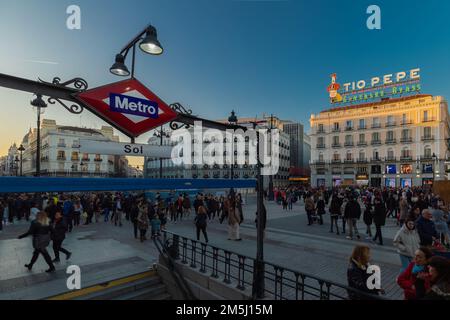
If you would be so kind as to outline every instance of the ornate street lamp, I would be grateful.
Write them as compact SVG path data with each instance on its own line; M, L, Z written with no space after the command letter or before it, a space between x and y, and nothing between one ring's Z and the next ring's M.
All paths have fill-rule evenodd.
M231 152L231 161L230 170L231 180L235 179L234 178L234 137L232 137L231 140L232 151ZM228 123L231 125L237 125L238 119L236 115L234 110L232 110L230 115L228 118Z
M43 114L47 105L42 98L42 94L36 94L36 98L32 101L30 102L33 107L36 108L37 116L37 135L36 142L37 140L36 159L36 171L35 176L40 176L40 150L41 146L40 127L41 114Z
M21 144L19 148L18 149L19 153L20 151L20 176L24 175L23 174L23 152L25 149L23 145Z
M152 134L156 137L160 138L160 146L164 145L163 144L163 138L165 137L169 138L170 136L170 132L164 130L163 125L162 127L161 125L160 130L155 130L154 134ZM160 158L160 159L159 178L162 179L163 173L162 174L163 169L162 162L162 158Z

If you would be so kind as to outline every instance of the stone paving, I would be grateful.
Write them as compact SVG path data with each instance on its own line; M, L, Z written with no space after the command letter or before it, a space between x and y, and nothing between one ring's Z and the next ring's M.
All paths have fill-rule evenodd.
M141 243L134 239L131 224L127 221L122 228L104 222L76 228L67 238L63 245L73 252L73 258L66 262L63 255L55 275L48 275L43 272L47 267L41 256L31 272L27 271L24 267L32 255L31 239L16 240L18 235L27 229L28 223L23 221L6 227L0 235L0 299L34 299L52 295L63 291L66 279L65 269L68 265L75 264L81 266L83 285L93 284L101 278L106 279L137 272L141 269L149 267L157 260L158 252L151 241ZM372 248L372 263L379 265L382 270L382 285L385 289L389 298L402 299L402 292L395 282L400 266L399 258L392 244L392 239L398 229L393 220L389 220L383 231L386 237L385 246L381 247L369 241L363 240L359 242L345 239L345 235L338 236L329 232L329 215L324 215L324 225L307 226L307 220L302 203L295 204L293 211L283 211L281 207L272 203L267 203L268 217L264 251L266 261L342 284L346 285L346 270L349 256L356 243L364 243ZM216 220L209 223L208 230L211 244L221 248L252 257L256 255L256 232L254 219L256 208L254 198L250 197L248 203L244 207L245 220L241 226L242 241L238 242L227 240L227 221L221 224ZM195 238L195 228L193 222L193 213L190 218L177 223L168 222L168 230L191 238ZM359 224L359 229L364 239L365 225ZM53 256L51 247L49 251Z

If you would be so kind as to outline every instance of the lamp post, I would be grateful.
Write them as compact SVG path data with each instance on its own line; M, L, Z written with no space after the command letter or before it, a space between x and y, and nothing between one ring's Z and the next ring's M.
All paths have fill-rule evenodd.
M434 152L432 156L433 162L433 185L436 177L436 173L440 173L439 172L436 167L437 159L437 157Z
M110 71L113 74L119 76L129 76L130 72L126 66L125 61L130 49L132 49L132 61L131 78L134 78L135 62L135 52L136 44L140 41L139 46L142 51L148 54L159 55L163 53L163 49L160 43L157 38L157 32L156 28L151 25L149 25L130 41L116 56L114 64L111 66Z
M232 137L231 142L232 149L231 154L231 163L230 170L231 180L235 179L234 178L234 137ZM232 111L229 117L228 116L228 121L230 125L236 125L238 121L238 119L233 109Z
M18 164L20 161L17 155L14 160L15 164L14 167L15 171L15 175L18 176L18 172L19 164Z
M274 201L274 197L273 182L273 175L272 173L269 177L269 192L268 197L269 201ZM270 127L269 131L272 138L271 132L272 134L273 124L273 114L271 114ZM272 156L272 142L271 144L271 158Z
M163 144L163 138L165 137L169 138L170 137L170 133L169 132L164 130L163 125L162 127L161 125L160 130L156 130L154 133L154 136L160 138L160 146L164 145ZM162 172L163 171L162 160L164 159L160 158L159 179L160 178L161 180L163 175Z
M44 111L47 106L47 105L42 98L42 94L36 94L36 98L32 101L30 102L32 106L36 108L37 114L37 135L36 142L37 140L36 159L36 171L35 176L38 177L40 176L40 146L41 142L40 131L40 124L41 114L45 112Z
M19 153L20 151L20 176L23 176L23 152L25 149L23 145L21 144L19 148L18 149Z

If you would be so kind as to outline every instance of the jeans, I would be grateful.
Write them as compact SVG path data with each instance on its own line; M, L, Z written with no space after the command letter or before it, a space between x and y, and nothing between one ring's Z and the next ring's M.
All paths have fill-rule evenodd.
M73 215L71 214L69 214L65 216L66 221L68 228L68 232L71 232L73 228Z
M108 222L109 220L109 216L110 212L108 208L105 208L104 211L105 218L104 216L104 222Z
M352 238L353 238L353 229L355 234L355 235L359 237L359 233L357 227L357 219L353 218L351 218L347 219L347 221L349 234L347 235Z
M122 215L123 215L122 211L117 210L114 215L114 222L116 226L118 222L121 227L122 225Z
M402 266L400 273L404 273L403 272L408 266L411 263L413 259L412 257L407 256L400 254L400 258Z
M74 222L74 226L79 226L80 222L80 219L81 213L77 212L73 214Z
M137 240L138 237L138 225L136 220L134 223L133 221L134 236Z
M42 249L36 249L34 250L32 258L29 264L32 267L37 260L40 254L42 254L46 262L51 269L55 268L54 267L50 256L45 247Z
M56 259L59 259L59 252L63 252L67 256L70 252L63 248L62 247L62 243L64 239L60 239L62 240L53 240L53 248L54 254Z
M339 233L338 220L338 216L331 216L331 225L330 232L333 232L333 228L335 225L336 229L338 235Z
M203 234L206 242L208 242L208 238L206 230L206 225L196 225L197 241L200 241L200 232L201 230Z
M376 234L373 240L376 241L378 238L379 240L380 245L383 245L382 235L381 231L381 227L380 225L376 225Z
M305 212L307 213L308 225L311 225L313 222L312 218L313 212L314 211L308 210Z

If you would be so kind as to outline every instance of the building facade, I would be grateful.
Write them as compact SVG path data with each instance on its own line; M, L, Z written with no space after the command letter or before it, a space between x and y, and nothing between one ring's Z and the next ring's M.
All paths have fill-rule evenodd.
M431 184L434 179L438 180L447 179L447 173L450 171L446 162L449 157L449 140L450 136L448 107L447 102L443 97L427 95L418 95L394 99L385 99L375 103L334 108L310 116L312 153L311 154L312 186L365 185L376 187L396 187L419 186Z
M104 126L100 130L78 127L57 125L55 120L43 119L41 126L41 149L40 172L41 176L108 177L125 177L127 174L128 160L122 156L117 156L97 154L88 154L80 152L80 140L109 141L119 142L119 137L114 134L112 127ZM35 175L36 169L37 129L31 129L24 137L22 143L24 147L22 163L23 175Z
M238 164L236 160L234 165L228 164L225 160L227 155L225 150L223 164L209 164L175 165L171 159L166 159L146 158L144 166L144 176L150 178L184 178L221 179L255 179L257 176L257 170L256 165L248 163L248 161L244 164ZM289 178L290 156L290 139L289 135L280 130L279 151L278 157L279 163L279 170L277 174L273 176L273 182L276 187L287 185ZM202 150L205 150L211 141L204 135L204 139L200 142L193 138L191 142L192 156L195 156L194 145L202 142ZM251 122L256 120L253 118L243 118L238 121L239 125L251 127ZM148 142L150 145L160 145L162 140L158 137L151 137ZM162 145L175 145L175 142L171 142L169 137L163 137L162 141ZM273 121L273 127L282 127L282 122L275 118ZM260 122L259 127L264 128L269 128L269 123ZM269 176L264 176L264 185L268 186L269 180ZM234 156L240 155L236 145L234 147ZM248 144L246 144L244 156L248 156ZM190 128L191 136L194 137L193 132L193 128ZM222 123L226 120L218 120Z

